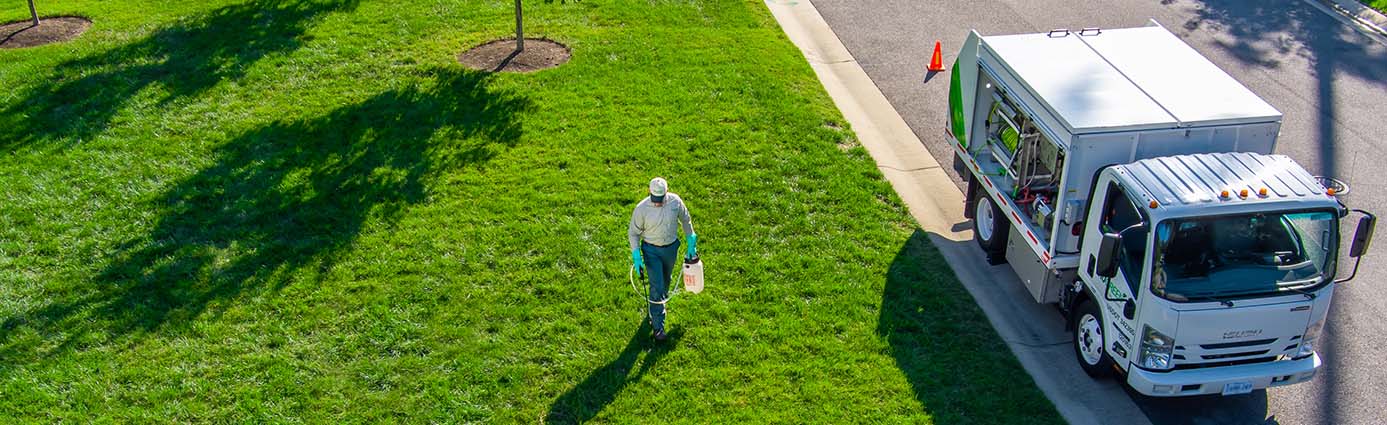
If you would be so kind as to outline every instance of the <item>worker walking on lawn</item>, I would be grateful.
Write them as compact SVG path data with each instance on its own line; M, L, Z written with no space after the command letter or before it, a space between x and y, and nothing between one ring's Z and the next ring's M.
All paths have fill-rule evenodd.
M696 246L697 238L692 225L691 216L685 204L678 195L668 192L668 185L664 178L651 179L649 186L649 196L641 200L635 208L628 229L628 236L634 268L649 278L649 312L655 340L665 341L665 305L672 272L676 266L679 246L678 229L681 225L688 240L687 257L696 257Z

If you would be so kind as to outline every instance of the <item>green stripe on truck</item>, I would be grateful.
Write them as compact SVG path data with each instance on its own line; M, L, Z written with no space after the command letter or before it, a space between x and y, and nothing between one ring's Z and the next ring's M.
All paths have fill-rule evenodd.
M953 64L951 71L949 101L952 133L961 147L967 148L965 118L963 108L963 102L958 61Z

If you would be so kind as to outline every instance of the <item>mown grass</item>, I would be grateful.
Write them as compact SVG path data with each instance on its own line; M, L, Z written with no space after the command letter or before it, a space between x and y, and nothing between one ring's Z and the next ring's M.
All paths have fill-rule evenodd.
M569 65L529 75L491 75L464 70L453 59L460 49L507 35L512 21L509 1L73 1L39 3L46 15L87 15L97 24L70 44L0 52L0 192L0 417L24 421L477 422L653 422L1058 422L1058 418L927 241L852 136L810 70L758 1L588 1L527 4L527 33L555 39L575 49ZM682 295L671 303L672 342L651 344L626 277L625 221L650 176L666 176L694 213L711 286L701 296ZM23 1L0 5L0 21L23 19Z
M1387 13L1387 0L1360 0L1365 4L1380 12Z

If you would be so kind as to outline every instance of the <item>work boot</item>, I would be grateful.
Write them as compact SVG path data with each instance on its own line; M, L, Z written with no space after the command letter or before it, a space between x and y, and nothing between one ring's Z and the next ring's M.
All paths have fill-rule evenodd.
M661 342L666 341L667 337L666 333L662 330L656 330L654 333L654 338L657 342Z

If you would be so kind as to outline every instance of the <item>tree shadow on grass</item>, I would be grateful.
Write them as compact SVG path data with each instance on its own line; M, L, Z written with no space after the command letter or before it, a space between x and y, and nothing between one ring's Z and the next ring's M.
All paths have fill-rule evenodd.
M154 331L172 321L181 323L198 316L211 306L249 292L272 291L295 279L329 271L336 255L350 245L368 222L390 222L405 208L424 199L429 179L441 171L479 165L518 141L522 132L517 116L530 108L530 102L516 94L489 89L487 73L436 69L431 82L394 90L315 118L277 123L236 136L215 151L215 164L175 184L152 207L164 213L146 235L126 241L84 295L6 319L0 329L0 361L18 362L68 347L75 342L98 343L125 335Z
M246 3L219 8L204 15L188 18L122 46L60 63L44 84L34 88L17 103L0 112L0 128L6 128L0 142L0 150L10 150L42 141L65 139L68 144L81 142L105 131L121 108L148 88L157 87L167 93L157 100L162 106L182 97L196 95L224 81L241 78L252 64L268 56L290 52L302 46L304 35L315 18L330 12L355 9L358 0L255 0Z
M636 382L663 356L674 349L682 334L682 330L677 328L670 331L667 340L661 343L654 342L651 338L651 327L648 321L643 321L634 333L621 353L607 364L595 370L583 381L562 395L551 406L543 422L550 423L582 423L591 420L616 398L617 394L628 384ZM638 369L631 373L638 360L641 360ZM642 352L646 352L643 360L639 358Z
M951 277L952 272L925 232L917 229L899 250L889 267L877 330L887 341L898 366L909 381L918 401L937 423L1025 423L1050 421L1054 416L1054 409L1035 387L964 287Z

